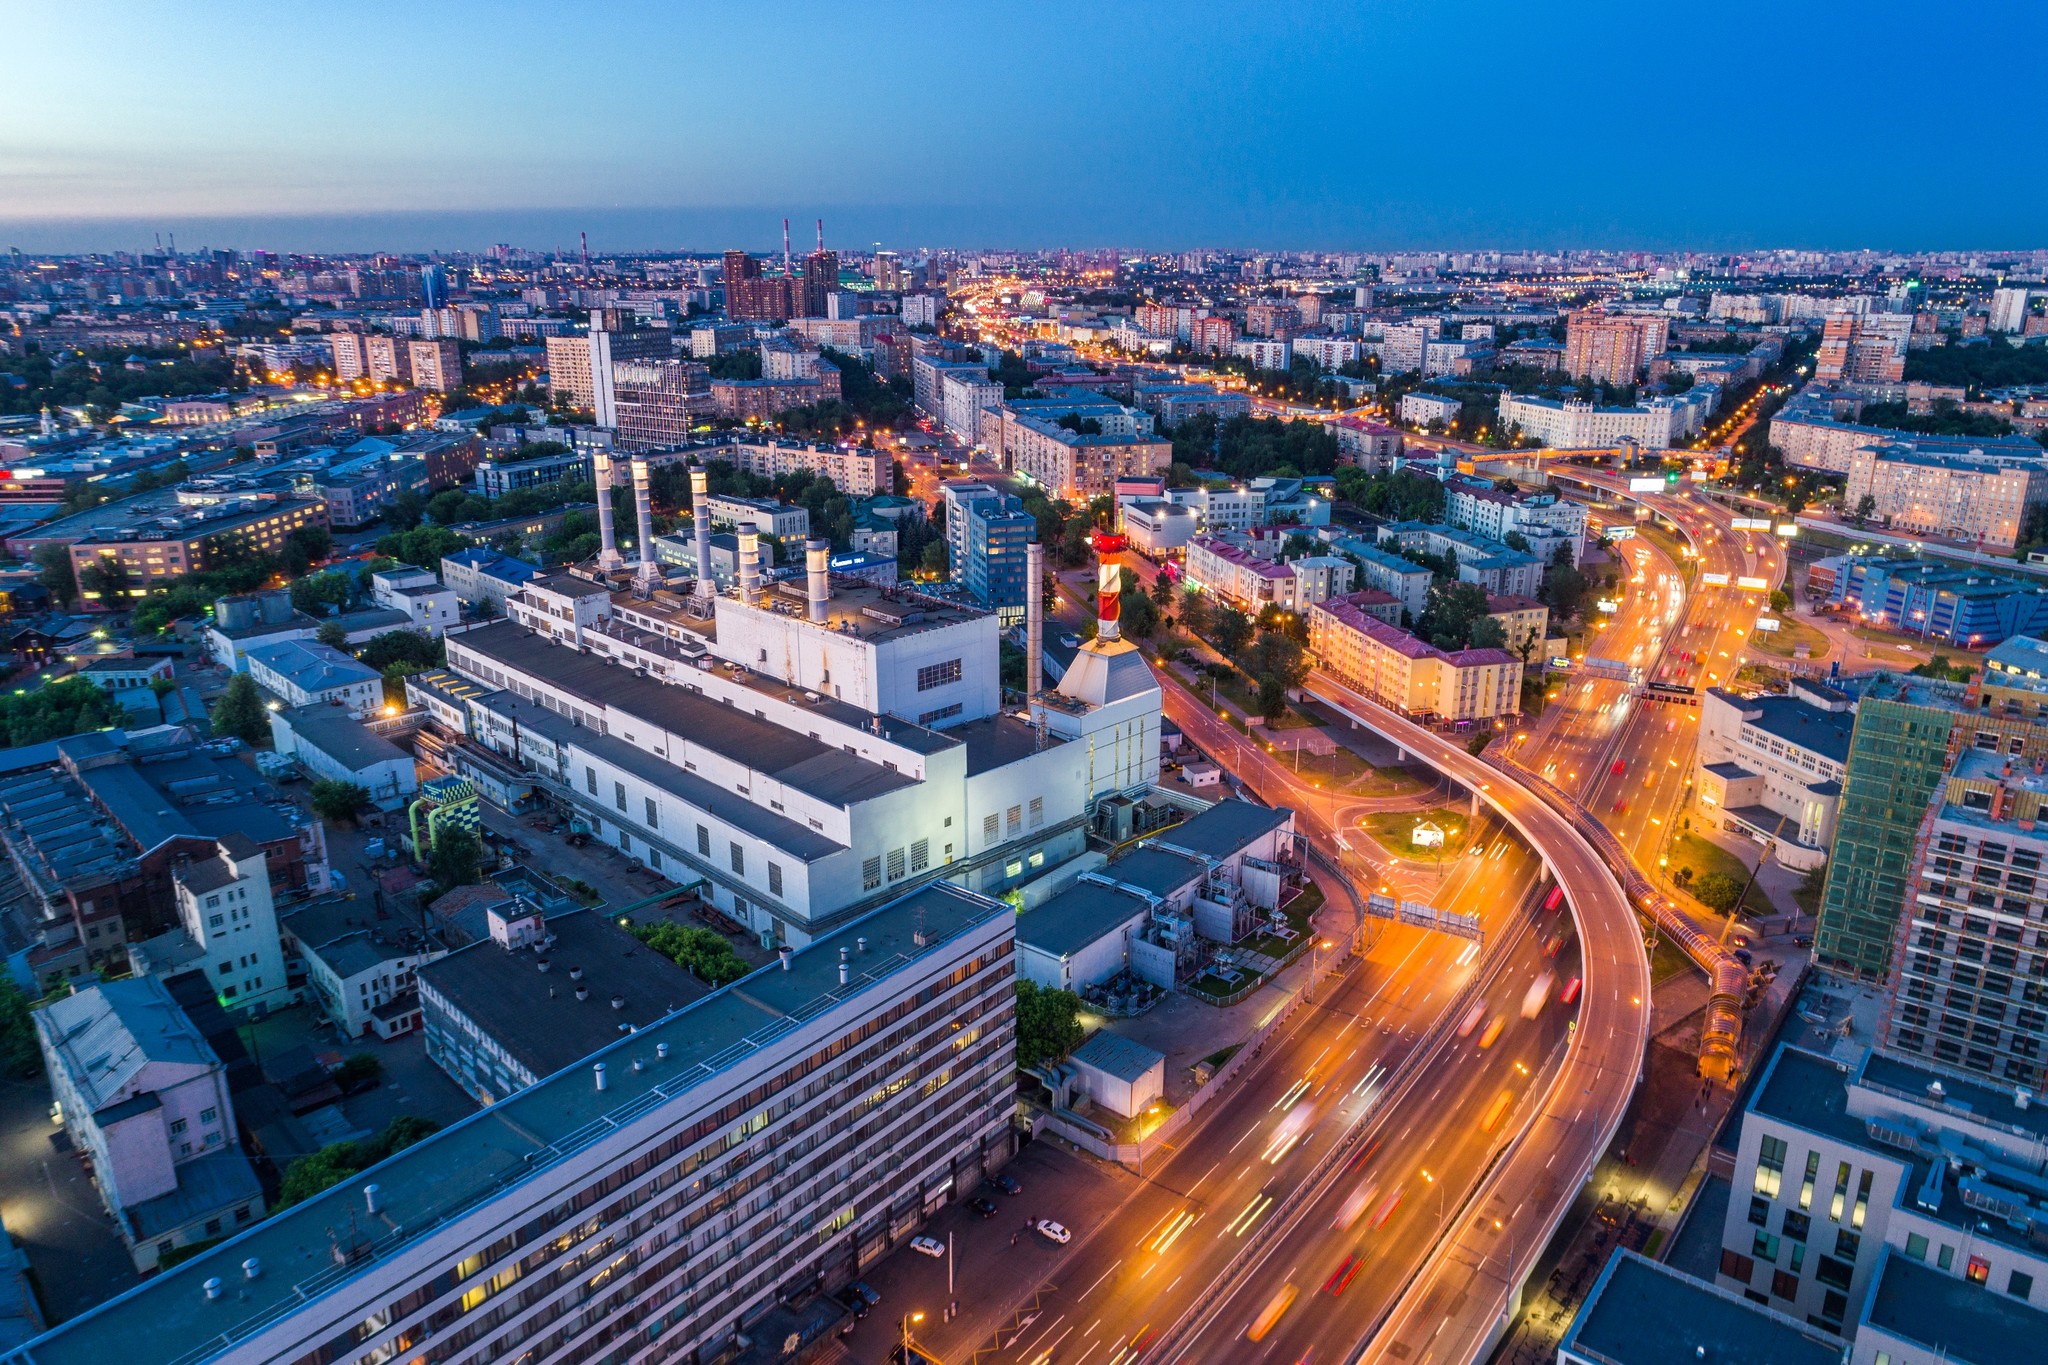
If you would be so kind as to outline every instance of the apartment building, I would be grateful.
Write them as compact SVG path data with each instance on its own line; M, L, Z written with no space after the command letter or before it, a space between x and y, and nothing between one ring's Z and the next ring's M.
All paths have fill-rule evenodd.
M1349 560L1333 555L1308 555L1284 562L1278 558L1280 543L1274 536L1257 540L1202 536L1188 543L1185 580L1190 587L1215 594L1221 600L1255 617L1268 606L1295 612L1314 602L1351 592L1356 570Z
M1428 592L1433 580L1432 570L1409 559L1362 538L1346 536L1327 537L1333 550L1351 559L1358 568L1358 580L1364 588L1389 594L1409 616L1410 620L1418 619L1426 608Z
M1353 464L1374 473L1391 471L1404 452L1404 438L1399 428L1355 417L1343 417L1331 425L1338 441L1339 449Z
M198 858L182 857L173 866L171 877L173 898L186 939L199 951L193 967L203 971L215 997L237 1009L288 1005L292 999L264 848L239 831L228 831Z
M1670 448L1699 433L1720 399L1718 387L1702 383L1677 396L1656 395L1629 407L1600 407L1580 399L1555 400L1503 393L1499 403L1499 418L1502 428L1551 449L1607 449L1629 442L1650 449Z
M1568 315L1565 348L1565 370L1571 377L1620 387L1635 384L1648 359L1664 350L1668 341L1669 319L1644 315L1610 313L1597 309L1582 309Z
M49 524L37 530L40 537L62 536L67 522L76 525L79 538L67 544L74 575L103 562L118 563L125 572L128 598L140 597L168 580L257 554L277 554L292 531L304 526L327 526L329 517L324 499L260 494L222 497L219 501L165 508L159 515L119 524L126 499L94 509L94 514ZM88 611L122 609L128 601L103 601L99 590L85 588L79 596Z
M2039 449L2026 456L1936 454L1904 443L1865 446L1851 453L1843 506L1854 510L1868 497L1888 528L1964 541L1993 551L2013 549L2028 509L2048 499L2048 465Z
M450 392L462 387L463 366L459 344L456 340L444 339L412 339L407 344L409 363L415 387L438 392Z
M1121 413L1144 418L1144 431L1112 432L1112 422L1084 412L1074 418L1078 424L1094 419L1102 429L1098 432L1079 431L1060 424L1060 416L1038 411L1023 404L1006 404L997 410L993 425L1000 454L1009 469L1033 479L1053 497L1083 502L1112 492L1117 478L1163 474L1171 462L1172 444L1150 434L1151 418L1132 409L1120 409Z
M704 448L703 459L729 459L737 469L773 479L800 470L823 476L848 497L868 497L892 492L892 461L886 450L808 443L792 440L744 439Z
M750 498L733 495L707 494L699 511L708 517L712 527L726 529L749 529L782 542L802 541L810 535L809 511L803 507L768 498Z
M916 1231L934 1211L974 1190L1011 1152L1015 916L1007 906L942 884L902 897L820 942L614 1042L594 1058L549 1076L46 1335L33 1349L44 1365L101 1359L272 1360L410 1359L425 1348L445 1359L641 1355L669 1360L724 1358L743 1332L758 1341L806 1340L779 1302L810 1285L841 1286ZM534 972L548 953L516 950Z
M1036 541L1036 521L1015 498L987 483L954 480L942 486L951 574L979 607L994 612L1005 627L1023 620L1027 605L1027 546Z
M1838 312L1827 316L1816 358L1815 383L1822 385L1849 383L1895 384L1901 382L1912 332L1913 316L1909 313L1856 313Z
M1718 687L1703 692L1695 763L1695 791L1704 819L1759 841L1774 844L1776 857L1787 867L1804 870L1822 866L1832 843L1854 723L1850 697L1820 684L1795 681L1789 694L1744 697Z
M245 650L246 670L257 685L286 707L334 704L359 717L374 714L384 704L382 675L341 651L310 639L290 639Z
M1340 597L1308 607L1310 649L1322 669L1359 692L1418 719L1459 722L1492 721L1518 714L1523 667L1519 657L1503 649L1442 650L1368 612L1368 605Z
M1138 384L1133 386L1133 401L1136 406L1154 415L1162 427L1174 427L1196 415L1210 415L1221 421L1250 412L1250 396L1239 392L1225 392L1206 385L1178 384Z
M2048 1258L2040 1240L2048 1225L2037 1169L2048 1154L2048 1117L2024 1093L1980 1084L1901 1057L1867 1051L1848 1063L1782 1045L1765 1066L1742 1113L1716 1284L1855 1343L1852 1360L1870 1365L1888 1342L1909 1341L1910 1359L2010 1360L2025 1357L2048 1326ZM1944 1338L1943 1320L2001 1319L2011 1354L1983 1353L1984 1337L1953 1353L1924 1348ZM1911 1284L1914 1302L1900 1302L1901 1280Z
M1551 491L1531 491L1511 486L1504 488L1487 479L1458 475L1445 479L1446 504L1445 512L1447 523L1503 543L1511 532L1530 540L1530 549L1548 564L1556 544L1569 544L1574 565L1583 557L1587 522L1587 507Z
M1490 594L1536 597L1542 583L1544 563L1533 554L1517 550L1501 542L1450 526L1418 521L1386 523L1377 529L1380 546L1416 551L1438 558L1455 558L1458 581L1476 583Z

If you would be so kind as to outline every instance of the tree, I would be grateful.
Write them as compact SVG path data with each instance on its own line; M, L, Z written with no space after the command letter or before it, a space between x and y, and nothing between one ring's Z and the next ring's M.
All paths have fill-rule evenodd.
M381 1076L383 1069L380 1059L372 1053L358 1052L346 1057L330 1074L338 1087L346 1094L352 1094L366 1088Z
M1860 527L1865 526L1875 513L1877 504L1874 495L1864 494L1859 499L1849 518L1854 524Z
M678 925L664 920L649 924L629 926L629 932L656 952L689 970L715 988L739 980L752 970L736 953L724 936L708 928Z
M1551 567L1539 594L1549 606L1554 619L1560 622L1582 616L1589 590L1587 581L1582 571L1567 563Z
M359 784L339 779L324 779L315 782L310 789L310 803L315 814L328 821L336 823L352 823L372 805L369 791Z
M1771 591L1769 599L1770 605L1773 610L1782 613L1791 610L1793 603L1791 594L1782 589Z
M1494 738L1495 731L1491 729L1480 729L1468 740L1466 746L1469 753L1476 757L1482 754Z
M1148 639L1157 631L1160 621L1160 611L1150 598L1136 588L1133 580L1127 579L1118 599L1121 630L1126 639Z
M439 1130L439 1124L410 1115L398 1115L377 1135L360 1141L345 1141L331 1144L292 1162L282 1177L276 1209L300 1202L348 1179Z
M1472 649L1505 649L1508 645L1506 630L1500 621L1491 617L1482 617L1472 623L1466 647Z
M402 709L408 704L406 684L405 680L409 677L426 671L426 667L414 662L401 660L389 664L380 670L386 707Z
M1078 1018L1083 1002L1071 991L1042 988L1032 981L1020 979L1017 983L1016 1064L1019 1069L1031 1069L1045 1062L1056 1061L1070 1054L1084 1039L1085 1031Z
M948 577L950 571L950 555L948 545L944 539L933 539L924 546L919 562L919 571L938 578Z
M1262 673L1256 679L1256 698L1261 717L1270 725L1276 723L1287 714L1287 684L1284 678L1272 673Z
M43 1067L43 1060L27 999L10 974L0 972L0 1075L26 1080L39 1076Z
M231 678L226 688L214 704L212 715L212 731L215 737L238 737L253 746L262 744L270 735L266 710L253 680L248 674L238 673Z
M279 555L289 575L294 577L304 574L313 564L324 560L331 554L334 541L332 533L326 526L306 525L295 528L285 539Z
M1726 913L1735 907L1742 891L1741 884L1728 874L1719 872L1708 872L1697 876L1692 885L1692 894L1704 904L1719 912Z
M78 600L78 585L68 545L46 544L36 548L31 557L39 569L37 580L51 595L53 602L61 608L68 609Z
M382 673L395 663L410 663L422 668L437 668L445 666L445 644L417 629L401 628L379 634L371 638L358 653L359 662Z
M1155 576L1149 594L1153 604L1163 610L1171 605L1174 589L1172 583L1163 572Z
M1226 607L1216 615L1213 630L1213 641L1219 652L1227 658L1235 658L1253 639L1253 624L1242 612L1233 607Z
M1207 594L1190 587L1182 590L1178 615L1184 629L1197 636L1207 636L1216 623L1212 600Z
M482 878L482 846L476 835L460 828L445 828L436 837L428 861L430 874L439 889L444 892L460 886L477 884Z
M319 643L338 650L345 650L348 643L348 633L345 627L337 622L330 620L320 624L316 631L315 639Z
M113 600L128 597L132 581L132 575L127 565L113 555L104 555L77 572L77 586L86 594L95 596L108 605L117 605Z

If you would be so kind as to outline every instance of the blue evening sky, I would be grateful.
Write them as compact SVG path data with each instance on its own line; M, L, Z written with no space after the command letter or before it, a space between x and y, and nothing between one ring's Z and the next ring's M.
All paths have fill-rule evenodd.
M0 245L36 250L136 248L167 229L185 246L358 249L568 245L585 228L594 249L767 247L788 215L800 246L821 213L836 245L1397 248L1415 246L1986 247L2037 245L2048 222L2048 4L2040 0L1719 0L1712 4L1419 0L1331 3L719 4L360 2L339 5L0 1Z

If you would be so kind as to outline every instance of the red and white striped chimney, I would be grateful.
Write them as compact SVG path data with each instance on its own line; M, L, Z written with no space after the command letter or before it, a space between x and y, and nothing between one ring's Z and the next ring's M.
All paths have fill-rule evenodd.
M1120 638L1120 617L1121 555L1127 544L1127 537L1121 534L1097 531L1091 539L1098 558L1098 641L1107 643Z

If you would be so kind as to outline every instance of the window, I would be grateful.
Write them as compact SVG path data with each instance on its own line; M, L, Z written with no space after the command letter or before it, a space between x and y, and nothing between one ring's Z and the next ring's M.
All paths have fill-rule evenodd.
M735 874L744 875L745 871L744 856L744 849L738 844L734 842L729 844L729 860L731 869Z
M594 796L597 792L597 780L594 768L586 766L586 785L588 793Z
M1789 1209L1784 1212L1781 1224L1781 1232L1790 1240L1803 1243L1807 1238L1810 1226L1810 1218L1805 1214Z
M706 826L700 824L696 826L697 846L699 855L709 857L711 852L711 844L709 832Z
M215 914L209 917L209 927L216 929L222 928L224 922L223 915Z
M1820 1157L1819 1153L1810 1151L1807 1155L1799 1199L1800 1210L1810 1210L1819 1167Z
M1774 1199L1779 1191L1785 1157L1787 1152L1787 1143L1782 1139L1767 1136L1761 1139L1758 1163L1754 1178L1753 1191Z
M1815 1277L1824 1285L1839 1289L1845 1290L1849 1287L1853 1274L1854 1268L1852 1264L1828 1255L1823 1255L1818 1258Z
M1865 1222L1873 1180L1873 1171L1865 1170L1860 1175L1851 1220L1852 1226L1858 1229L1862 1228Z
M1775 1271L1772 1276L1772 1284L1771 1293L1776 1297L1787 1300L1797 1299L1800 1282L1798 1276L1782 1271Z
M1845 1228L1837 1231L1835 1242L1835 1255L1854 1261L1860 1251L1860 1234Z
M993 842L998 838L998 828L999 818L997 814L991 813L984 818L984 836L986 841Z
M955 703L920 713L918 720L919 726L930 726L942 721L951 719L962 714L965 707L960 703Z
M1939 1251L1937 1259L1938 1268L1945 1272L1950 1270L1953 1266L1954 1248L1948 1245L1942 1245Z
M1725 1247L1721 1252L1720 1273L1747 1285L1754 1272L1754 1262L1750 1258Z
M182 1118L171 1121L170 1129L171 1135L180 1135L187 1131L188 1125L188 1121Z
M1831 1320L1838 1328L1846 1312L1847 1302L1845 1294L1829 1290L1824 1296L1821 1312L1822 1318Z
M906 871L905 850L900 847L887 852L887 880L894 881L900 879L904 876Z
M1906 1256L1916 1261L1924 1261L1929 1245L1927 1237L1919 1233L1911 1233L1907 1236L1904 1252Z
M866 859L863 864L863 890L871 891L879 887L882 879L882 859L877 856Z
M921 667L917 674L917 691L922 692L959 682L963 677L962 659L953 660Z
M2007 1291L2010 1295L2026 1300L2030 1297L2033 1284L2033 1279L2031 1275L2016 1269L2010 1272Z
M1853 1170L1848 1162L1841 1162L1838 1166L1830 1207L1830 1220L1840 1222L1844 1213L1848 1188Z
M1753 1225L1760 1228L1767 1226L1770 1207L1770 1201L1760 1196L1753 1196L1749 1206L1748 1221Z
M658 812L658 804L654 798L645 798L646 825L653 829L659 829Z
M1006 833L1008 837L1015 838L1020 834L1022 821L1022 806L1010 806L1006 813Z
M1990 1268L1987 1260L1978 1256L1970 1256L1965 1269L1966 1278L1972 1283L1981 1285L1987 1282Z
M216 1109L211 1107L202 1111L200 1116L202 1124L209 1125L216 1123L218 1116Z
M1044 824L1044 803L1042 797L1032 797L1029 803L1029 823L1032 828L1038 828Z
M230 975L234 969L233 962L222 962L217 965L217 974L224 976Z
M1752 1253L1757 1259L1767 1262L1775 1262L1780 1246L1780 1239L1776 1236L1759 1230L1753 1234Z

